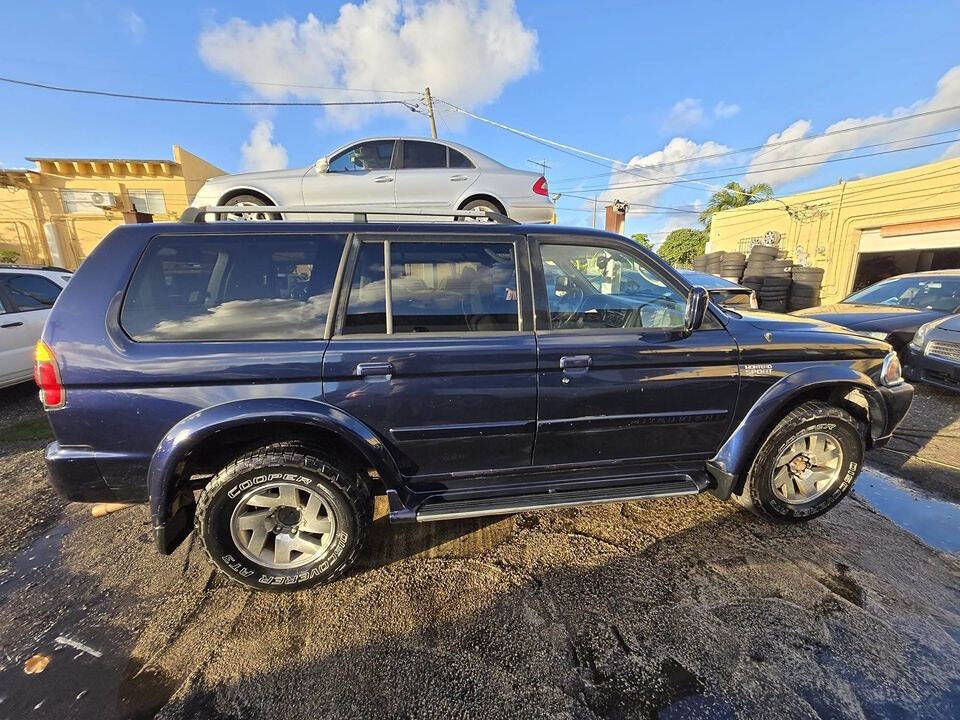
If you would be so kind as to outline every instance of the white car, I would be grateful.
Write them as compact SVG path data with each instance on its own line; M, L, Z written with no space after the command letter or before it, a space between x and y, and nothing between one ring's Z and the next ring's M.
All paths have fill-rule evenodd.
M371 138L342 147L308 167L273 171L245 173L212 178L205 183L195 197L192 206L321 206L326 210L372 210L429 213L465 210L500 212L522 223L547 223L553 220L554 206L549 196L546 179L538 173L512 169L470 148L450 142L417 138ZM266 217L264 213L246 212L225 219L256 219ZM337 219L327 215L298 215L291 219L308 220ZM398 214L392 217L388 215L370 218L374 221L411 219Z
M56 299L71 277L70 271L60 268L12 265L0 265L0 389L31 379L33 375L34 357L34 348L41 335L45 321Z

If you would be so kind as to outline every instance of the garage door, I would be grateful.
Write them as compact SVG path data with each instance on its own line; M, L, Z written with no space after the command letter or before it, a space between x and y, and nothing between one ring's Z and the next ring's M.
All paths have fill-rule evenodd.
M926 232L905 233L900 230L903 226L865 230L861 232L855 277L850 291L856 291L891 276L921 271L960 268L960 228Z

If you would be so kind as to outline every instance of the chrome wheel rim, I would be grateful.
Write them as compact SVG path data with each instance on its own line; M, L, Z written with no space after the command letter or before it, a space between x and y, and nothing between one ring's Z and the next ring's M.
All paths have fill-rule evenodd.
M812 501L827 492L839 478L843 465L843 452L839 444L832 436L819 432L810 432L800 437L783 450L776 463L773 474L773 492L777 498L789 504L802 504Z
M260 211L261 212L243 212L227 213L223 216L226 221L259 221L268 219L268 213ZM247 202L238 202L230 205L240 208L243 207L255 208L266 207L259 204Z
M480 205L469 208L469 211L474 212L499 212L497 209L491 206L484 205ZM491 222L486 218L465 217L460 219L465 222Z
M310 564L327 553L337 529L337 521L330 498L313 488L290 482L274 482L260 485L244 494L234 509L230 521L232 539L241 553L249 559L263 566L275 569L288 569Z

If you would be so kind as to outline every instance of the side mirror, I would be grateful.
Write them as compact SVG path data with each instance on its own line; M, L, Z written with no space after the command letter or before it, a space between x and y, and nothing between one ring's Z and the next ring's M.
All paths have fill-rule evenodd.
M329 160L325 157L320 157L315 163L314 167L317 174L321 174L326 173L329 169Z
M708 291L704 288L700 286L694 286L689 293L687 300L684 317L684 327L687 332L695 331L701 327L707 307L709 298Z

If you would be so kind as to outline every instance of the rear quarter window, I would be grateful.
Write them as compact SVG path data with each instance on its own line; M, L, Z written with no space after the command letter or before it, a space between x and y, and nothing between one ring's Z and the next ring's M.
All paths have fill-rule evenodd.
M156 237L150 242L133 275L121 309L121 327L135 342L287 340L319 339L323 337L335 276L346 238L341 235L300 235L256 236L234 235L221 238L205 236Z

